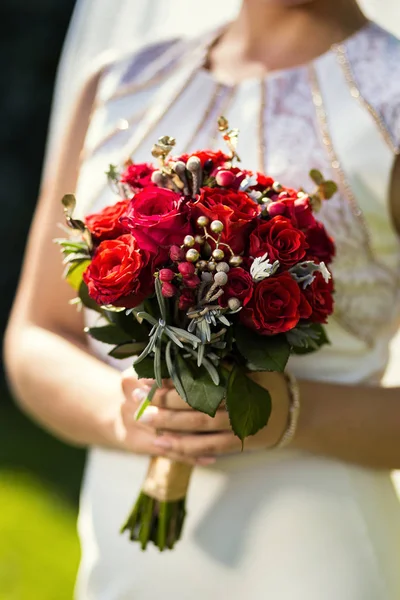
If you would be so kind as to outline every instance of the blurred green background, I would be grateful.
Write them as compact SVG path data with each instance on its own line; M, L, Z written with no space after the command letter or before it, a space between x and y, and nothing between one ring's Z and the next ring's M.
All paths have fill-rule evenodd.
M79 548L76 533L76 521L79 489L84 463L84 452L66 446L40 430L18 411L10 396L1 371L0 377L0 600L71 600L79 555ZM0 331L4 332L17 281L27 233L37 197L55 75L61 49L75 0L2 0L0 10L2 73L2 91L0 97L0 169L2 218L0 222L0 238L8 258L2 269L0 300Z

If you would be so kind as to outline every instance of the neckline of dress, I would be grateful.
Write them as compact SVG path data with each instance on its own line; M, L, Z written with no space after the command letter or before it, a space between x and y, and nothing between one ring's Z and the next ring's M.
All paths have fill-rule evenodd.
M377 25L372 21L368 19L365 24L341 41L334 44L324 52L320 54L310 61L284 68L271 70L264 75L257 77L247 77L235 83L229 83L217 77L205 66L207 61L208 55L211 48L226 27L225 25L207 34L205 39L203 38L201 45L201 59L197 71L216 85L228 89L239 88L249 86L263 82L266 84L268 81L291 75L305 70L312 66L316 66L334 53L337 48L345 46L354 42L367 33Z

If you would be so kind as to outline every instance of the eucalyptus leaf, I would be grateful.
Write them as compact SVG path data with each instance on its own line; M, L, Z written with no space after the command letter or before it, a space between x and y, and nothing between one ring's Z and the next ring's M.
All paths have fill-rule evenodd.
M324 345L330 344L330 341L322 324L315 323L303 326L299 326L286 334L288 340L292 347L292 352L295 354L303 355L312 353L320 349Z
M260 371L274 371L283 372L290 356L290 345L284 335L266 336L262 336L238 323L235 328L235 338L237 347L240 353L246 360L253 365Z
M213 383L210 376L204 366L198 367L191 361L185 361L181 355L177 353L176 360L177 368L181 382L186 394L188 404L194 409L202 412L214 417L219 406L226 394L226 386L222 383L218 386Z
M162 356L161 347L161 338L158 338L155 345L154 354L154 369L155 379L159 388L163 387L162 386L162 377L161 360Z
M187 402L188 401L187 397L186 392L182 384L179 374L177 370L176 365L172 358L172 343L170 340L167 344L165 354L166 363L169 374L173 382L178 393L183 400Z
M144 320L151 324L151 325L155 325L158 324L158 321L152 316L146 312L142 311L139 311L137 314L137 318L140 319Z
M246 437L254 435L267 425L271 412L271 398L269 392L247 376L246 372L240 366L234 366L230 374L227 387L226 402L228 412L231 426L234 433L243 443Z
M165 321L167 320L167 312L165 299L162 294L162 288L161 283L158 277L155 280L155 286L156 294L159 306L162 319Z
M149 342L143 351L135 361L133 366L135 367L138 364L151 353L154 351L155 345L156 344L159 332L159 331L158 327L154 335L151 337Z
M188 341L192 343L194 347L198 344L200 344L201 340L196 336L184 329L172 326L168 326L168 328L174 332L178 337L182 337L183 339Z
M178 347L183 348L183 344L171 329L170 327L165 327L164 329L164 333L169 337L172 342L178 346Z

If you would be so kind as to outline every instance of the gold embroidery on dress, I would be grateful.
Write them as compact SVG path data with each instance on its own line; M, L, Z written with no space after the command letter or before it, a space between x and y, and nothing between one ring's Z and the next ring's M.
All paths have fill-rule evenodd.
M343 71L347 85L349 86L351 96L357 100L366 108L373 118L390 150L396 155L400 154L400 149L398 149L394 143L393 139L382 118L370 103L363 97L359 88L356 83L347 53L346 48L342 43L338 45L333 45L332 50L336 53L337 60Z
M195 130L187 143L184 148L183 152L187 152L191 150L192 146L197 138L202 129L209 119L221 95L222 90L224 89L224 85L220 83L215 83L215 88L213 93L207 105L203 115L198 124Z
M322 141L326 149L342 193L338 203L342 218L341 227L347 228L348 240L341 243L340 239L336 238L337 246L340 247L337 258L332 265L335 279L336 303L333 318L350 333L370 346L374 345L374 334L377 330L385 327L395 306L396 293L398 278L396 271L388 267L376 258L372 249L368 228L363 214L336 154L329 130L326 111L315 67L310 64L309 73L312 96ZM364 247L364 252L357 264L357 253L352 254L350 241L357 232L347 227L343 198L347 198L352 214L359 225L359 229L362 234L360 242Z

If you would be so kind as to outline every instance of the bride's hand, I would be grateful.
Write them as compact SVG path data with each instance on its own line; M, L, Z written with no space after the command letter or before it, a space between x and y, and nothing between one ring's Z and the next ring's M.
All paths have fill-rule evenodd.
M147 408L139 423L135 421L136 435L141 427L153 436L147 440L141 453L161 455L192 464L209 464L221 455L240 452L242 448L240 440L232 433L226 409L222 407L213 418L188 408L187 404L180 398L170 381L166 381L164 387L157 392L151 406ZM280 373L255 373L251 376L261 385L269 390L272 398L272 412L268 425L257 434L246 439L244 447L245 451L271 448L275 446L283 435L287 425L289 399L286 381ZM122 411L127 428L134 418L134 414L147 392L152 381L146 381L145 388L128 372L123 375L123 387L126 399ZM133 448L134 453L139 451Z
M158 431L166 427L159 427L157 423L150 420L153 415L158 417L158 422L163 419L156 414L158 410L162 411L168 420L172 420L174 416L185 414L194 416L200 414L189 408L176 392L170 380L164 380L162 388L157 390L150 407L148 407L140 421L136 420L136 414L142 402L148 394L154 381L145 379L137 379L132 369L128 369L122 375L122 388L124 395L124 400L121 406L116 427L119 447L129 452L151 456L167 456L172 459L193 465L198 464L208 464L214 460L200 455L194 456L185 456L166 447L166 443ZM188 426L186 420L178 418L177 423L178 427L177 431L181 431L179 426L183 422L183 432ZM197 427L195 422L195 428L190 427L189 431L197 431ZM157 407L167 407L162 409ZM191 421L191 417L187 420Z

